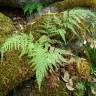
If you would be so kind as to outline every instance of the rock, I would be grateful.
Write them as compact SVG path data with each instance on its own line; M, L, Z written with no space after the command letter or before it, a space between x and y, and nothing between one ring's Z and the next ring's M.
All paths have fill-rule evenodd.
M53 7L49 7L51 6L45 8L39 12L37 12L33 14L30 16L26 16L27 21L28 23L32 23L34 19L34 18L44 15L52 13L58 13L58 12L57 8Z
M18 85L23 81L30 78L32 76L32 72L30 66L28 64L28 59L24 57L25 58L21 59L18 58L19 52L15 51L16 52L10 51L12 52L6 52L8 53L4 54L4 58L3 63L0 63L0 96L6 96L9 91L14 88ZM16 30L15 26L13 24L12 20L8 17L7 17L1 13L0 14L0 45L10 36L14 33L14 30Z
M5 5L15 7L20 7L21 8L23 4L24 6L24 4L29 2L33 2L46 3L51 3L59 0L0 0L0 5Z
M46 82L43 82L42 87L40 91L39 92L38 87L35 81L33 79L32 81L33 77L32 79L25 81L27 82L22 82L24 83L20 86L18 86L14 91L13 89L13 93L12 91L9 96L70 96L70 95L64 83L65 82L60 81L59 84L58 88L49 88L47 83L46 85Z

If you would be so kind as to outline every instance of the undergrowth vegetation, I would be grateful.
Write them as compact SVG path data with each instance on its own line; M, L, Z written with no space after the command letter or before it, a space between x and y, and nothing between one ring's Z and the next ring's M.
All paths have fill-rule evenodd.
M41 85L41 83L43 80L45 76L49 70L51 71L55 69L53 68L57 68L60 65L65 62L67 62L67 61L63 56L67 55L69 54L70 56L69 52L67 52L67 51L63 49L59 49L51 46L50 41L49 43L49 38L48 38L45 36L41 37L40 40L39 40L35 42L33 42L33 36L30 34L31 35L22 34L18 35L17 35L10 38L6 41L1 49L1 53L3 57L4 52L9 51L11 51L13 49L17 50L21 50L21 52L20 57L24 55L29 55L27 56L31 59L30 61L31 65L29 66L33 67L34 70L36 70L36 78L40 89Z
M55 14L53 14L53 18L47 20L43 22L42 23L41 28L42 26L42 30L38 30L44 34L36 41L35 42L34 37L31 32L29 35L22 33L24 34L16 34L13 36L7 39L5 43L4 43L1 48L2 60L3 63L3 56L5 52L15 49L16 50L20 50L21 52L20 57L27 55L30 59L30 65L35 72L38 85L39 85L39 90L42 82L46 76L54 71L60 69L61 65L64 69L63 75L65 76L60 75L59 77L61 77L65 84L66 82L66 87L71 91L75 92L75 96L84 96L85 92L89 91L90 92L88 96L93 96L90 94L96 95L96 81L93 79L96 78L96 32L96 27L95 29L96 21L96 13L90 10L77 8L76 9L72 9L62 12L62 16L61 17ZM31 5L31 8L29 5L30 10L30 14L32 11L36 6ZM78 50L78 54L74 53ZM27 7L25 11L26 13L28 8ZM68 67L68 69L66 69L66 64ZM41 6L38 7L37 5L37 9L40 7L41 9ZM63 43L58 43L58 42L62 42ZM59 45L62 44L62 47ZM70 48L70 53L69 51Z
M28 3L27 3L21 8L23 8L24 14L29 15L30 15L36 11L39 12L44 8L44 5L42 3L30 2Z
M62 12L62 16L61 17L55 14L53 14L53 18L50 19L49 17L46 21L42 22L42 25L39 26L41 26L43 30L40 30L40 32L46 34L50 37L56 36L56 35L58 36L59 35L65 43L67 43L69 39L69 42L73 37L73 40L75 36L76 37L80 39L80 38L84 38L83 37L86 33L88 29L89 31L89 27L93 28L90 26L94 25L95 22L93 21L96 17L93 11L92 13L90 10L84 9L80 9L76 8L76 9L69 10ZM71 34L71 38L70 36ZM55 39L57 39L56 37ZM67 42L66 40L67 38Z

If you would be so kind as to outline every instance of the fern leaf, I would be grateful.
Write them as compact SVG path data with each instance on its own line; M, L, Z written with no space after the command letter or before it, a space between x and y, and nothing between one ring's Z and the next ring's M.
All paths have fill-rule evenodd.
M65 43L66 45L66 40L65 36L66 32L64 29L59 29L57 30L60 35Z
M48 49L43 47L42 45L38 44L36 45L35 46L33 53L32 52L33 58L31 62L33 67L34 65L35 67L36 73L36 77L38 85L39 85L39 90L41 86L41 84L45 76L47 75L48 71L49 70L53 70L53 65L55 68L59 67L57 66L63 63L61 62L65 62L67 61L63 58L62 54L66 54L66 50L65 53L60 52L63 51L59 49L59 51L56 49L55 49L52 51L48 51Z
M58 35L62 38L65 44L66 44L66 37L65 39L66 35L68 29L71 33L72 32L73 35L77 35L76 36L81 38L82 37L80 33L81 33L83 29L83 33L81 34L85 34L87 31L90 25L90 24L94 26L94 24L93 22L92 24L92 19L94 23L95 22L93 19L94 18L96 18L95 14L89 10L83 9L81 9L77 8L79 9L74 8L74 9L64 11L64 12L61 13L63 14L61 19L60 16L53 14L53 17L50 19L48 19L41 24L43 24L42 26L44 31L43 31L44 33L49 35L51 38ZM90 22L91 20L91 24Z
M2 54L6 52L6 51L10 51L14 49L17 50L19 50L21 47L22 51L21 53L24 54L25 51L26 53L26 49L29 44L29 43L33 42L30 40L31 36L29 39L29 36L25 34L22 33L22 34L19 35L19 34L13 36L7 39L5 43L3 44L1 48L1 52Z
M32 14L34 10L38 11L38 12L43 9L43 4L34 2L29 2L27 3L23 6L24 14L31 15Z

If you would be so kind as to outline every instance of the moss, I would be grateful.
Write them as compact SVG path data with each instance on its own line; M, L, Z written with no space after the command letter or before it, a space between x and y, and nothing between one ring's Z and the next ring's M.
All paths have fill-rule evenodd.
M89 80L90 79L91 69L91 63L89 63L86 59L82 58L81 57L78 61L77 59L77 67L78 75L80 75L80 77L86 80Z
M7 17L1 13L0 14L0 30L6 32L7 33L11 32L14 28L12 20L8 17Z
M15 53L17 52L9 52L11 53L6 53L3 64L0 64L0 96L6 96L6 95L9 91L17 86L23 81L30 78L32 75L33 74L31 70L29 64L28 66L28 62L27 58L24 58L19 60L18 56L19 54L19 52ZM26 33L31 32L33 32L33 34L35 38L36 39L37 39L44 33L40 32L43 30L42 25L42 23L48 20L52 20L55 14L55 16L57 16L62 19L62 13L52 13L54 14L49 14L39 17L35 18L33 23L32 21L32 23L27 25L25 31ZM0 44L2 44L5 40L7 38L12 35L13 32L14 34L14 30L16 30L11 19L8 17L7 17L1 13L0 14ZM63 11L68 8L71 8L81 6L85 6L94 7L95 9L96 4L96 0L76 0L78 1L74 0L68 0L70 1L63 0L65 1L59 2L54 4L53 6L56 6L59 11Z
M18 85L23 81L30 78L32 76L32 72L30 66L28 64L28 59L24 57L25 58L21 59L18 58L19 52L16 51L12 52L14 51L10 52L9 52L4 55L4 60L3 64L0 64L0 96L6 96L6 95L10 90L14 88ZM14 33L14 30L16 30L15 26L13 24L12 20L8 17L7 17L1 13L0 14L0 45L10 36Z
M4 42L5 38L9 36L9 35L13 33L13 31L15 31L16 30L14 25L13 24L12 20L8 17L7 18L4 14L0 13L0 44Z
M16 52L11 52L6 54L6 58L5 59L7 60L4 60L3 64L0 65L0 96L5 96L8 92L9 91L14 88L18 85L20 85L18 84L25 80L30 78L32 76L32 72L30 66L28 64L28 60L27 62L26 58L22 60L23 59L19 60L18 55Z
M26 29L25 27L25 32L28 33L28 32L32 32L34 37L35 37L35 41L36 40L39 38L40 38L41 35L44 34L43 24L48 21L48 22L53 21L51 20L55 17L54 16L58 17L62 19L63 13L57 14L59 13L50 13L52 14L48 14L38 17L36 17L32 23L27 24Z
M85 7L92 8L96 8L96 0L63 0L65 1L57 2L55 3L51 5L51 6L56 8L58 11L59 12L64 11L64 10L73 8L78 7Z
M91 65L90 61L89 63L87 59L83 58L77 58L79 59L75 58L71 58L69 61L69 63L67 67L67 69L69 73L71 76L72 77L73 76L77 76L79 80L87 81L90 80L91 76L90 77L91 71L91 67L92 69Z
M62 19L62 12L67 9L71 9L77 7L84 7L85 8L86 7L90 9L90 8L95 9L96 7L96 0L62 0L64 1L60 1L53 4L48 7L54 7L57 11L57 13L46 14L40 17L36 17L33 21L32 23L28 24L27 25L25 31L27 32L31 32L29 31L33 32L33 34L36 39L40 37L41 35L42 27L42 23L47 21L50 20L51 21L53 19L54 15L55 15Z

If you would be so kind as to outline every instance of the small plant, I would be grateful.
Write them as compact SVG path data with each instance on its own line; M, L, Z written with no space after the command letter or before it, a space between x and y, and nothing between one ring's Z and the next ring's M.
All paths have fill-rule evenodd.
M78 82L76 86L76 96L84 96L85 85L81 82Z
M43 4L34 2L30 2L28 3L27 3L23 6L24 14L29 15L30 15L35 11L40 12L43 8Z
M59 49L51 46L50 41L50 39L46 36L42 36L38 41L34 42L32 41L34 40L32 35L30 34L31 35L22 34L18 34L13 36L9 38L8 38L1 48L1 52L2 56L3 59L3 54L8 51L11 51L13 49L22 51L21 52L20 58L21 57L26 54L30 59L30 65L32 68L33 69L36 71L36 76L37 82L39 86L39 90L41 86L41 84L44 78L47 74L49 70L51 71L55 69L53 68L58 68L59 65L63 64L63 62L67 62L66 59L65 60L63 56L67 55L70 53L65 50Z
M87 31L90 24L91 19L95 17L95 14L89 10L83 9L73 9L71 10L67 10L63 12L62 11L61 17L55 14L53 14L53 18L49 18L45 21L41 23L43 24L41 25L43 30L40 32L43 32L49 35L50 37L55 36L60 36L65 43L69 42L65 40L68 39L69 39L69 40L75 37L75 39L77 35L78 38L84 37L82 36L86 34L86 29ZM89 21L86 20L88 19Z
M91 38L91 40L90 38L88 42L88 40L84 42L86 42L84 45L85 52L89 61L92 63L92 75L93 73L96 77L96 39Z

